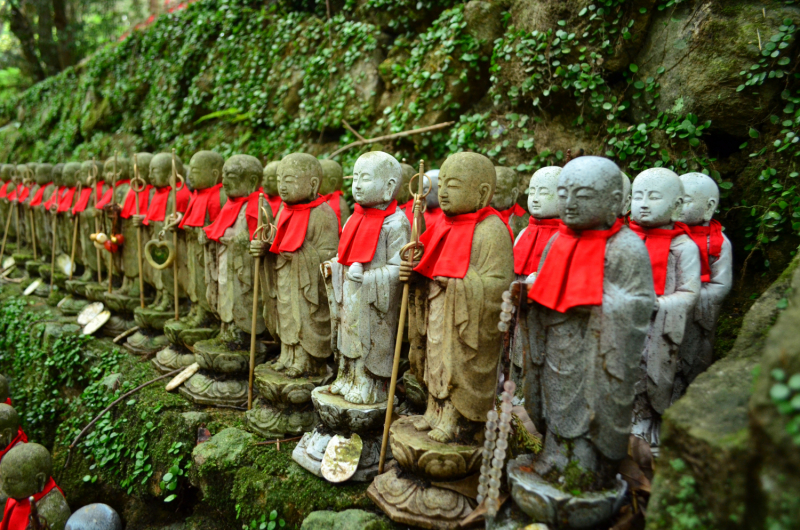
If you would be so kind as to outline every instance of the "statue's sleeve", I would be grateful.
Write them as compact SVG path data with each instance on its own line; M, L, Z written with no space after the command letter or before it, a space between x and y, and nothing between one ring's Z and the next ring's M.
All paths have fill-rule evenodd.
M293 253L291 266L296 268L299 281L299 286L304 294L304 298L311 304L315 306L320 306L320 294L319 283L321 279L320 264L336 256L338 245L338 223L332 210L324 203L322 206L312 209L310 216L305 240L300 249Z
M720 256L710 265L711 273L709 282L702 284L700 295L695 312L695 319L705 330L713 330L717 320L721 303L731 290L733 279L732 252L732 246L728 238L723 235L724 240L721 249Z
M391 309L391 303L395 298L396 291L400 288L399 277L399 271L402 260L399 253L410 240L410 228L404 216L396 216L392 221L383 224L380 242L386 245L385 251L386 260L384 264L378 267L372 268L364 272L364 286L368 288L369 298L368 302L374 306L380 313L385 313Z
M526 231L527 231L528 227L524 227L519 233L515 239L514 244L514 246L516 246L520 239Z
M687 236L679 236L673 240L670 252L674 254L677 262L674 269L676 276L674 293L659 296L659 313L663 315L663 327L662 332L672 343L677 345L682 342L685 330L687 318L691 316L698 299L701 285L700 274L700 257L699 250L692 240Z

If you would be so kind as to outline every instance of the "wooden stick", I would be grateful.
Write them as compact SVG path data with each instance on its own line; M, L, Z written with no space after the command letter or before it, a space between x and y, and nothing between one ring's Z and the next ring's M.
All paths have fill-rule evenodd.
M123 400L131 395L152 384L159 381L175 375L185 369L183 368L179 368L166 374L162 375L142 384L130 391L120 396L104 409L88 424L83 428L69 446L68 456L64 466L64 470L68 467L70 460L72 450L85 433L104 415L116 405Z
M54 283L55 260L56 252L57 225L57 213L53 213L52 228L52 240L51 263L51 268L50 272L51 276L50 283L50 289L52 290ZM54 193L56 193L56 197L57 199L58 190L57 188Z
M139 325L129 329L123 332L117 336L112 340L113 343L117 343L124 338L134 333L140 329Z
M378 474L383 474L389 436L389 432L392 420L394 399L401 355L403 331L408 310L409 284L407 280L404 285L403 290L394 357L388 396L386 415L380 453ZM418 216L423 198L424 187L423 183L424 177L424 161L420 161L418 180L418 193L414 197L414 215L407 259L407 263L414 265L414 246L418 241L419 235Z
M247 410L252 410L253 394L253 389L256 348L256 338L258 303L259 287L260 279L261 257L257 256L254 262L254 273L252 315L251 326L250 358L249 363L248 397ZM261 196L259 193L258 202L258 220L260 223L261 213ZM260 233L257 230L256 234Z
M71 262L70 265L70 269L69 280L72 280L75 267L75 255L77 243L77 238L79 222L79 217L76 213L73 220L73 232L71 253L70 258Z
M142 246L142 227L137 225L137 250L138 272L138 277L140 292L140 306L143 310L145 307L145 303L143 273L143 264L142 257L143 253ZM134 179L131 183L131 188L134 193L136 212L137 216L140 211L139 192L137 191L136 186L140 180L138 166L137 155L134 153Z
M108 293L112 293L113 277L113 252L110 250L114 244L112 240L109 245L109 252L107 268L108 278ZM116 186L117 172L117 153L115 150L113 164L112 187L112 195L111 204L115 204L115 196L114 191ZM119 219L116 216L111 216L109 233L108 236L110 241L113 237L115 219Z
M175 320L179 320L180 316L179 295L178 268L178 239L177 232L178 228L177 221L173 227L173 245L175 256L173 263L173 281L175 314L174 316ZM175 150L173 147L172 152L172 160L173 180L172 184L173 206L173 215L178 218L177 206L178 178ZM185 186L184 181L180 185Z
M432 131L448 127L456 123L455 121L452 121L412 130L395 133L367 140L360 140L346 145L332 153L328 158L332 158L341 153L355 147L376 143L381 141L394 139Z
M347 129L355 135L358 139L358 140L366 142L367 140L354 129L347 121L343 119L342 122L346 129Z
M102 185L98 190L98 183L99 185L97 167L94 158L92 160L92 170L93 176L92 180L95 187L94 202L95 210L100 199L99 195ZM102 258L100 249L96 247L97 277L97 283L102 283L102 275L101 271L102 263ZM95 234L99 233L99 221L98 217L99 213L95 211L94 218ZM112 194L115 192L112 189Z
M297 437L289 438L270 440L271 441L256 442L255 445L264 445L279 444L282 442L286 442L299 440L303 437L301 436Z
M13 210L9 209L9 210L5 226L5 230L3 239L2 244L0 247L0 259L4 254L7 240L8 232L10 227L11 219L13 214Z
M38 260L37 247L36 239L35 220L34 213L32 207L29 207L28 210L30 214L31 226L31 230L33 250L34 260Z

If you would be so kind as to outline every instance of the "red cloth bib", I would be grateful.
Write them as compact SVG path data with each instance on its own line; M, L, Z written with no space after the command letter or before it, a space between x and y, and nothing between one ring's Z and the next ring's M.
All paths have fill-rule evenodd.
M306 204L298 204L292 205L285 203L278 222L276 235L270 251L274 253L287 252L293 252L301 247L305 239L308 226L311 209L315 208L326 202L326 196L320 196L316 199Z
M57 204L60 197L63 193L66 188L62 186L53 191L50 197L44 204L45 209L49 211L52 205Z
M440 276L451 278L463 278L468 270L475 226L491 215L501 216L493 207L486 207L476 212L449 217L443 215L441 222L436 223L433 229L426 228L419 241L424 245L424 253L420 262L414 270L431 279ZM513 233L506 223L509 233L513 242Z
M0 450L0 462L8 452L15 446L20 443L27 443L28 441L27 435L26 435L21 427L18 427L18 432L16 436L12 440L5 449ZM7 402L10 406L10 397Z
M432 230L436 225L441 220L446 217L440 207L438 207L431 209L427 209L424 213L425 226L426 232ZM500 213L495 210L495 211L500 217ZM413 206L412 211L413 213Z
M381 210L373 208L365 208L356 203L353 214L348 220L344 227L338 248L338 262L343 265L349 266L355 263L367 263L371 261L375 253L384 219L397 211L397 201L392 201L385 210Z
M273 218L277 217L277 216L282 200L278 194L273 196L265 194L268 203L271 209L273 216Z
M630 228L645 242L650 258L656 295L660 296L664 294L667 274L667 269L669 253L672 239L682 234L689 234L688 226L683 223L677 222L674 223L674 229L650 229L642 227L632 220L630 222Z
M528 294L529 298L548 308L563 313L573 307L586 305L593 306L602 305L605 256L607 242L609 238L620 231L624 224L619 218L609 230L592 230L574 231L562 224L532 287Z
M16 191L17 195L15 199L16 202L23 203L27 199L30 194L30 187L21 185L19 185Z
M137 213L136 208L136 194L132 188L128 190L120 215L120 218L127 219L134 215L146 215L148 211L149 199L150 192L153 188L152 185L147 185L144 190L138 192L139 200L139 208Z
M149 225L150 221L163 222L166 216L166 212L169 196L172 190L171 186L164 186L166 187L156 188L152 199L148 207L146 217L143 222L144 225ZM191 195L185 185L176 193L177 212L183 213L186 211Z
M403 204L398 206L405 214L408 219L410 224L413 226L413 212L414 200L412 199Z
M44 191L54 184L51 182L40 187L34 195L30 202L30 206L33 207L41 205L43 199Z
M221 210L216 220L204 228L204 230L208 238L218 242L228 228L234 225L244 205L246 208L246 215L249 232L251 240L258 225L258 198L261 191L256 191L247 196L234 198L228 197L227 201Z
M504 210L498 212L502 219L508 224L512 215L519 217L523 217L527 212L518 204L514 204L514 206L508 209Z
M8 187L13 184L11 183L13 182L9 181L5 183L0 188L0 198L7 198L8 192L9 192Z
M72 214L74 215L77 213L85 211L93 195L102 195L103 182L101 182L96 184L95 189L89 188L83 188L79 196L78 200L72 210Z
M324 197L326 201L333 210L338 220L339 224L339 233L341 234L342 227L341 214L341 206L340 199L343 195L343 192L339 190L326 195Z
M17 500L10 497L6 503L3 519L0 525L0 530L25 530L28 526L30 515L30 503L29 499ZM61 490L56 484L51 476L42 491L34 495L34 499L37 504L43 498L54 489L58 489L63 494Z
M186 226L193 227L201 227L205 226L206 218L208 214L209 223L213 223L217 218L221 210L219 197L222 186L221 183L212 187L200 190L193 191L184 216L179 226L182 228Z
M12 406L12 402L10 396L5 402L7 405Z
M113 192L109 187L98 201L95 207L98 209L102 209L113 200ZM131 183L129 179L125 179L116 182L116 187L117 187Z
M717 220L711 220L709 226L697 225L688 227L691 237L697 245L700 251L701 259L701 281L705 283L709 282L711 273L710 264L710 256L719 258L721 251L724 238L722 234L722 225Z
M559 229L563 224L561 220L557 218L549 219L537 219L532 216L529 219L529 224L526 230L521 235L514 248L514 264L515 273L519 275L528 275L538 270L542 254L547 244L551 238Z
M57 212L60 213L69 211L72 206L73 201L76 191L76 187L72 187L68 188L65 188L61 197L59 198L58 203Z

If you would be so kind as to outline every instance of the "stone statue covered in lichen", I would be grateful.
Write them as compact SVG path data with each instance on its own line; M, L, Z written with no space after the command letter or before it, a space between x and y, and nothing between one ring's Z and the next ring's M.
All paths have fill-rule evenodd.
M344 176L343 170L340 164L334 160L326 159L319 160L323 173L323 178L320 187L319 192L325 199L336 215L341 229L351 214L349 206L342 192Z

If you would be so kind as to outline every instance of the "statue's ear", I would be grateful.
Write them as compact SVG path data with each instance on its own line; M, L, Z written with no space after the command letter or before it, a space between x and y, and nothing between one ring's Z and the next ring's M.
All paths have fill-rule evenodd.
M715 212L717 208L717 199L713 198L708 198L707 203L704 214L704 221L708 222L712 219Z
M611 194L614 199L613 203L619 204L619 211L623 211L623 210L625 206L624 201L625 197L623 196L623 192L620 190L615 190L611 192Z
M311 182L312 194L313 197L316 197L319 192L321 181L318 177L311 177L310 182Z
M512 204L518 203L517 202L517 200L519 196L519 189L518 187L514 187L512 190Z
M220 171L217 169L213 169L212 172L212 174L214 178L215 185L219 183L220 179Z
M483 183L479 185L480 199L480 203L478 208L481 209L487 206L491 200L493 195L493 191L491 185L488 183Z
M679 220L682 212L682 208L684 201L682 196L680 196L675 199L674 209L670 220L674 222Z
M47 474L41 472L37 473L35 477L37 489L37 493L43 491L47 483L48 478Z
M384 195L384 201L392 201L392 196L397 185L397 179L393 178L389 178L386 185Z

